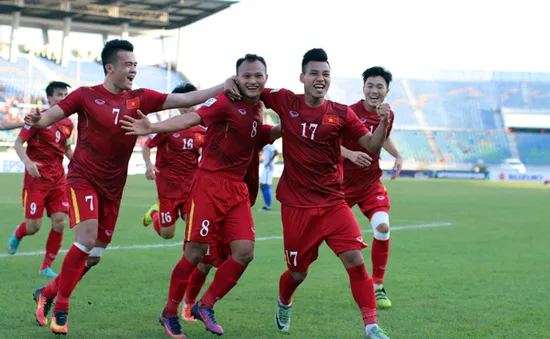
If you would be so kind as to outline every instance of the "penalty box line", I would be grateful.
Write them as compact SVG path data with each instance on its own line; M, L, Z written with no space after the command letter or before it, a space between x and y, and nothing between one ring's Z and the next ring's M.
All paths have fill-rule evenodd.
M120 250L133 249L142 249L161 248L181 246L183 245L183 242L179 242L175 243L165 243L153 244L135 245L131 245L109 246L106 251ZM434 223L417 224L404 226L390 226L391 231L411 229L433 228L440 227L448 227L454 225L450 222L438 222ZM11 255L7 253L0 253L0 258L14 257L27 256L35 256L44 255L46 251L34 251L30 252L20 252L14 255ZM255 241L281 240L283 236L267 236L265 237L257 237ZM362 230L362 233L372 233L372 228L367 230ZM69 250L60 250L59 253L65 253Z

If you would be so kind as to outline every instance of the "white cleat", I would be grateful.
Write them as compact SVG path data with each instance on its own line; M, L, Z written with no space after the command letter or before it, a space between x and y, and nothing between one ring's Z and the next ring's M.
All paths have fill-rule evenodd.
M282 304L279 300L277 300L277 304L275 316L275 321L277 328L280 332L288 332L290 327L291 318L292 302L290 305L286 306Z

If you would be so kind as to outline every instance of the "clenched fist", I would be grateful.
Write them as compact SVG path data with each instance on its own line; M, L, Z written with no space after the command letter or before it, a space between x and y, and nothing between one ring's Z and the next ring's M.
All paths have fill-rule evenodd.
M390 105L386 103L381 103L383 104L378 105L376 111L377 109L377 114L378 114L381 120L381 122L388 122L391 110L391 109Z

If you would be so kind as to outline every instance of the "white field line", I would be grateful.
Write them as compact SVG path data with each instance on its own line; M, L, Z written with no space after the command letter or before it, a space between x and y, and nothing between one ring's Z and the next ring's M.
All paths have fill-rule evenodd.
M183 242L178 242L176 243L163 243L155 244L133 245L111 246L105 249L109 251L115 250L136 249L164 248L169 247L183 246ZM452 226L453 224L450 222L438 222L434 223L430 223L418 224L403 226L391 226L391 230L394 231L398 230L415 229L427 228L444 227ZM15 255L11 255L7 253L0 253L0 258L14 257L25 256L33 256L44 255L46 251L34 251L30 252L20 252ZM283 236L268 236L266 237L257 237L256 241L281 240ZM362 230L362 233L372 233L372 229L368 229L366 230ZM69 250L60 250L59 254L60 253L65 253Z

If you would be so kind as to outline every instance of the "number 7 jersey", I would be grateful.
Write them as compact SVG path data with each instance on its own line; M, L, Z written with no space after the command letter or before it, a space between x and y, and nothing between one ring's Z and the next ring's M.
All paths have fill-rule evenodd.
M67 117L77 112L78 116L78 134L76 147L69 165L67 180L69 184L87 182L94 186L103 197L110 200L120 200L127 179L128 165L137 137L126 135L120 124L121 119L127 115L138 119L137 110L139 109L145 114L160 111L168 95L147 89L130 90L119 94L110 93L102 84L91 87L81 87L72 92L58 104Z
M310 208L331 206L345 202L342 183L343 175L340 145L342 139L348 139L354 142L368 133L355 114L348 106L327 100L320 107L311 107L307 105L303 95L297 95L286 89L265 89L262 98L267 107L273 109L281 118L283 145L284 169L277 188L277 199L283 204L288 206Z

